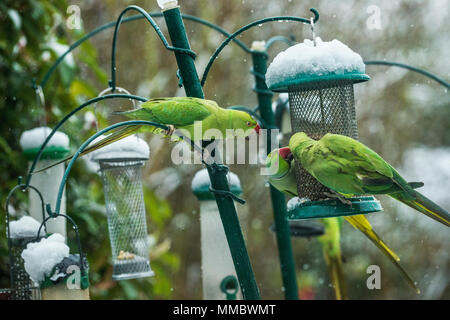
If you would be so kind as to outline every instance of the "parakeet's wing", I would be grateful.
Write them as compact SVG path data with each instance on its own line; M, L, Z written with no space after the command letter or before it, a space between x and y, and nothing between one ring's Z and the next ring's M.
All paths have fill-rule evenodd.
M318 143L314 150L324 160L318 163L313 170L313 175L320 180L325 179L329 183L323 183L332 188L335 184L339 192L339 185L350 189L354 189L354 194L383 194L401 191L410 192L412 189L408 184L384 159L371 149L359 142L346 136L331 134L326 134Z
M183 97L179 97L175 98L157 98L148 100L141 105L141 113L143 114L147 113L149 121L154 121L162 124L173 125L176 127L191 125L196 121L201 121L212 114L211 110L210 110L202 99ZM141 120L147 120L146 118Z
M80 156L83 156L89 153L101 148L114 142L122 139L137 132L143 125L128 125L123 127L122 127L112 133L105 138L91 145L84 149ZM63 159L44 168L34 171L36 173L44 171L59 164L72 159L74 154Z
M400 259L393 250L389 248L387 244L383 241L373 229L369 221L362 215L354 215L352 216L345 216L344 218L355 228L360 231L373 243L387 256L398 269L404 277L410 286L419 294L420 290L416 285L414 281L399 263Z

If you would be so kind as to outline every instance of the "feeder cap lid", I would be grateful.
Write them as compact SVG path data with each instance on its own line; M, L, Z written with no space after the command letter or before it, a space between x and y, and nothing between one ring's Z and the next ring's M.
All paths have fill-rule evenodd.
M210 180L209 175L207 169L202 169L195 174L191 185L192 190L199 200L214 200L215 198L214 194L209 190L210 184ZM242 190L239 178L237 175L232 172L227 173L227 179L229 183L230 190L234 195L238 196L242 194Z
M303 43L299 43L279 53L274 59L268 68L266 75L266 84L272 91L279 92L287 92L289 86L300 85L307 87L320 83L335 82L341 80L347 80L351 83L356 83L366 81L371 78L365 74L365 65L361 56L353 51L347 46L338 40L326 41L322 41L320 37L316 37L316 47L312 40L305 39Z
M100 162L101 161L130 160L148 160L150 155L150 149L147 143L136 135L132 135L112 143L101 148L91 153L91 160ZM100 136L91 143L91 145L97 142L106 137L105 135Z
M25 156L29 160L33 160L37 155L39 151L41 146L50 133L51 133L52 129L48 127L38 127L33 129L25 131L22 134L19 142ZM61 159L68 154L69 150L69 138L64 132L56 131L55 133L47 144L41 156L41 159Z

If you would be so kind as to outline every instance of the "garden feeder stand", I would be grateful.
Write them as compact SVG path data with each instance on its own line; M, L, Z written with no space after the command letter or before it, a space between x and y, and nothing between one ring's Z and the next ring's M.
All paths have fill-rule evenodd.
M202 169L196 173L192 181L192 191L196 195L200 202L200 219L202 267L203 298L207 300L213 299L218 300L228 298L227 291L223 290L224 286L228 287L232 284L236 285L233 291L236 291L238 298L241 297L235 269L226 237L218 209L214 194L210 191L210 180L208 174L207 169ZM229 172L227 176L230 186L230 191L237 196L241 195L242 191L239 179L234 173ZM224 281L227 283L225 286Z
M113 280L122 280L153 276L149 259L149 248L145 207L142 182L142 168L149 157L150 151L148 145L141 139L134 135L111 144L95 152L91 159L99 163L103 184L113 263Z

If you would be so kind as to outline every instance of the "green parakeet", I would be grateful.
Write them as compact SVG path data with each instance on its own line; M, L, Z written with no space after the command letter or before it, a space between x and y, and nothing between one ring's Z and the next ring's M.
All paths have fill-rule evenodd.
M258 133L260 128L257 122L247 113L242 111L222 108L217 105L217 103L211 100L189 97L170 97L168 98L159 98L151 99L141 104L139 109L123 112L115 112L112 114L122 115L134 120L141 120L150 121L169 126L170 130L167 132L158 128L140 125L132 125L126 126L117 130L103 139L86 148L81 154L82 156L137 132L146 131L151 131L157 133L167 133L170 137L175 129L179 129L192 140L197 139L203 141L206 131L210 129L214 129L219 131L222 138L228 137L229 133L227 130L232 129L235 136L240 136L244 137L252 132L252 129ZM194 122L201 122L203 137L196 137L194 134ZM72 155L62 160L36 172L42 171L72 158ZM209 136L208 139L219 138L215 136Z
M325 260L327 264L331 282L333 286L337 300L344 300L348 299L347 290L342 264L343 264L340 244L341 228L340 218L329 218L327 219L321 219L321 221L324 226L325 233L317 238L321 244Z
M415 190L397 171L375 152L360 142L348 137L336 134L326 134L318 141L311 139L304 132L293 134L289 142L289 147L295 159L300 162L303 168L321 183L330 189L346 197L355 195L376 194L385 194L448 226L450 226L450 214L445 210Z
M297 196L298 194L294 170L295 162L290 149L288 147L273 150L266 158L266 166L270 171L269 180L270 184L280 191L292 196ZM336 296L345 297L344 291L343 279L337 276L342 275L341 266L342 258L339 258L333 253L340 252L340 249L334 249L330 252L324 251L328 248L339 248L339 238L336 234L336 230L340 230L336 226L336 222L329 222L334 220L338 221L338 218L327 218L320 220L324 223L325 229L330 228L330 234L325 239L334 243L323 247L325 258L329 266L331 279L336 292ZM419 293L421 291L416 287L415 283L399 263L400 259L395 253L378 235L372 228L371 224L364 215L355 215L342 217L355 228L361 232L385 254L394 264L399 270L411 286ZM339 288L343 289L338 292Z

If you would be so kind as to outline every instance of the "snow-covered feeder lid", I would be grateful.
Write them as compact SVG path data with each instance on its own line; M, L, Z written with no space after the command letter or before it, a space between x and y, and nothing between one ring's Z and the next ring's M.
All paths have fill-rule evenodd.
M150 153L150 149L147 143L136 135L132 135L125 138L112 143L101 148L91 153L91 160L101 162L129 161L138 160L148 160ZM91 145L97 142L106 137L107 136L102 135L93 141Z
M69 248L65 243L65 239L62 235L55 233L47 238L43 238L38 242L33 242L29 243L21 255L24 260L24 268L34 282L41 283L45 280L46 277L51 277L54 267L64 259L64 258L69 257Z
M196 195L199 200L214 200L215 198L214 194L209 190L210 184L210 180L209 175L207 169L202 169L195 174L191 184L192 191ZM242 194L242 190L239 178L235 173L229 172L227 175L227 179L229 183L230 190L234 195L238 196Z
M24 216L16 221L11 221L9 224L9 235L12 240L19 239L34 239L37 237L39 229L41 225L37 220L30 216ZM45 234L44 228L41 228L40 232L40 236L44 236Z
M287 92L289 86L300 86L300 88L313 88L319 83L333 82L341 80L347 80L352 83L356 83L366 81L371 78L365 74L365 65L361 56L353 51L347 46L338 40L326 41L322 41L320 37L316 37L316 47L312 40L305 39L303 43L298 43L279 53L274 59L268 68L266 75L266 84L272 91L279 92Z
M25 131L22 134L19 142L24 154L27 159L32 160L35 158L45 140L48 136L51 133L52 129L47 127L38 127L33 129ZM55 133L47 144L42 154L40 159L61 159L68 154L69 150L69 138L66 134L62 132L56 131Z

